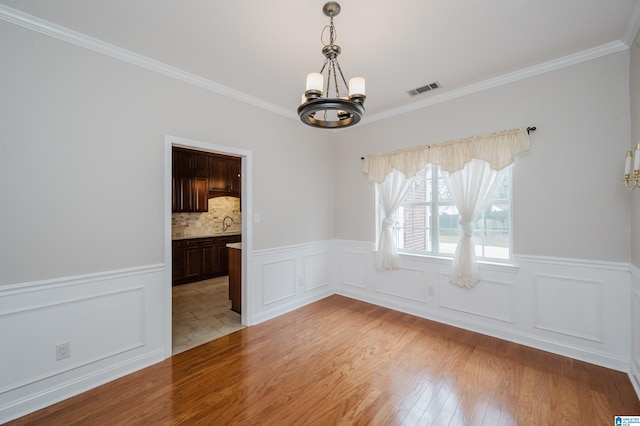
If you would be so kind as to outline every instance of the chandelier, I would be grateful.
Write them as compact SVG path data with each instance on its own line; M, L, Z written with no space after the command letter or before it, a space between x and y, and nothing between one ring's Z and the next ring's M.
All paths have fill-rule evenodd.
M330 18L330 24L323 29L321 39L324 45L322 52L325 57L325 61L319 73L311 73L307 75L306 89L302 98L302 102L297 111L302 122L313 127L326 128L343 128L357 124L361 119L365 110L363 105L366 98L365 93L365 78L358 77L350 78L348 85L336 57L341 53L341 47L335 44L337 33L332 19L338 15L341 9L337 2L327 2L323 8L323 13ZM326 44L324 38L327 30L329 38Z

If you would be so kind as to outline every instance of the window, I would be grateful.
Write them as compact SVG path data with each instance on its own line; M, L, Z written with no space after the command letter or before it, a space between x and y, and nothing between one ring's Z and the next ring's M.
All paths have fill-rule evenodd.
M454 257L459 237L458 212L452 196L449 192L438 166L429 164L417 174L397 213L397 222L393 229L398 252L450 257ZM507 261L511 259L511 166L502 171L502 180L491 201L474 224L474 236L476 255L479 260L498 261Z

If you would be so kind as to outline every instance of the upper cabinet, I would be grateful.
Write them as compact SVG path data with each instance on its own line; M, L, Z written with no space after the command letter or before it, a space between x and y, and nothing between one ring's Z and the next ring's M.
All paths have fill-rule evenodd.
M208 177L209 169L208 156L205 154L173 147L172 154L172 212L204 212L208 211Z
M224 196L229 196L240 197L241 177L241 159L236 157L231 157L216 155L211 155L209 159L210 170L209 175L209 197Z
M198 177L207 178L209 173L209 169L208 154L175 148L173 150L173 176L187 178Z
M206 212L208 208L207 199L220 196L227 196L240 197L241 181L241 158L189 150L182 148L172 148L172 212Z
M207 178L195 177L190 178L176 177L172 177L172 212L208 212L208 185Z

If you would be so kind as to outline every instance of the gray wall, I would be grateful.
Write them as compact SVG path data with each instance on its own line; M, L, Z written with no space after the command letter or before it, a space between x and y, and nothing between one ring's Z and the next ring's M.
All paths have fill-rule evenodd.
M253 153L253 210L261 214L261 222L253 227L253 248L258 249L332 239L334 235L334 153L329 134L309 128L300 123L146 70L3 21L0 25L1 76L0 133L0 285L153 264L163 263L164 138L165 134L249 150Z
M630 258L630 197L622 183L623 157L630 141L629 96L629 52L625 51L505 85L342 132L337 135L337 180L341 183L336 188L336 234L339 239L362 241L375 241L374 210L374 188L361 171L360 157L366 154L432 143L515 127L537 126L538 130L531 134L532 151L516 160L513 181L514 254L593 260L627 262Z

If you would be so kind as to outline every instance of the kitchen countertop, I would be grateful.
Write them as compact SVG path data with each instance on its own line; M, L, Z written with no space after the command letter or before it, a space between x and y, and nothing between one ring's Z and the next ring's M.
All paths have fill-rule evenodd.
M242 234L238 232L239 233L219 233L207 235L197 236L185 236L183 237L173 238L171 239L175 241L180 240L192 239L207 238L215 237L230 236L239 236Z
M230 243L226 244L226 247L230 248L235 249L241 250L242 248L242 243L240 242L238 243Z

